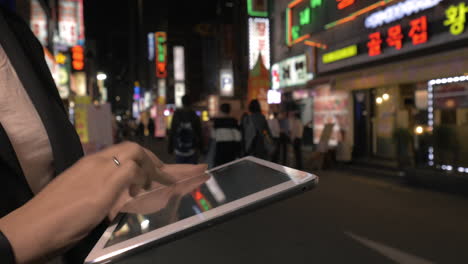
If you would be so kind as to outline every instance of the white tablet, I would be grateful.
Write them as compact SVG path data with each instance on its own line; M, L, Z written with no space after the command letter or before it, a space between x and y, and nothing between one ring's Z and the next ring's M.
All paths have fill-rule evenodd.
M184 236L190 233L229 219L240 214L305 191L315 186L318 182L318 177L309 173L293 169L253 157L246 157L209 170L210 177L197 176L178 183L173 186L156 189L150 193L151 199L142 198L141 213L137 214L128 213L119 215L114 222L105 232L85 260L85 264L98 263L107 263L148 247L153 247Z

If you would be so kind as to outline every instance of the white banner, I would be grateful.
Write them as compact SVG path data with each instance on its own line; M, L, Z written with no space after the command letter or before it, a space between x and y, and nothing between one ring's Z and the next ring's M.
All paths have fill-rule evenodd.
M270 46L269 19L265 18L249 18L249 63L250 69L253 69L260 55L266 68L269 69L270 67Z

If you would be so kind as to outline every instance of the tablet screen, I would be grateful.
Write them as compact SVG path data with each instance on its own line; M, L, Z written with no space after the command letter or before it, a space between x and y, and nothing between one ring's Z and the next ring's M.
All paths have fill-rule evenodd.
M214 170L210 172L212 177L207 181L202 182L190 181L185 183L187 188L181 192L167 192L167 201L161 209L153 213L144 215L136 214L126 214L121 220L104 247L108 247L163 227L175 222L197 215L203 218L203 213L225 204L291 180L289 176L284 173L248 160L245 160Z

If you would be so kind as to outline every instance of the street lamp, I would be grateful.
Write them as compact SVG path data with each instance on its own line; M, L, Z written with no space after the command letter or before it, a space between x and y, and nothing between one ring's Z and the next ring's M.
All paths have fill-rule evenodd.
M97 78L99 81L103 81L107 79L107 75L104 73L99 73L97 74Z

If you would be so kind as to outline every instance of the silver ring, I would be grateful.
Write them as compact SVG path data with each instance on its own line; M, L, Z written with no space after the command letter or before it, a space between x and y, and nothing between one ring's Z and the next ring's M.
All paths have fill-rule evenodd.
M116 166L120 166L121 164L119 160L114 156L112 157L114 162L116 165Z

